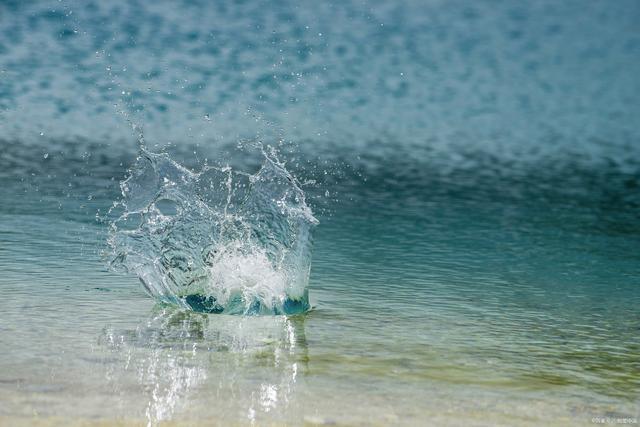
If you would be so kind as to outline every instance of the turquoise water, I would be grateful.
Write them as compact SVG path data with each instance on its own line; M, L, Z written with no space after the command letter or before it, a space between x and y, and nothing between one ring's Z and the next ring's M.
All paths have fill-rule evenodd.
M0 425L93 423L205 425L592 425L593 419L632 420L640 419L640 171L637 120L639 111L638 6L635 2L473 2L342 2L338 4L236 2L227 4L111 2L107 3L45 2L3 2L0 9ZM110 270L113 253L110 207L123 197L119 183L138 170L139 136L130 123L142 127L147 147L196 172L208 167L255 174L265 161L255 141L271 147L299 186L318 224L314 227L307 292L311 308L306 314L254 316L198 313L151 299L135 274ZM231 264L244 280L275 276L245 259ZM199 226L178 235L186 245L207 233ZM155 239L144 234L143 246L153 253ZM270 225L283 224L276 209Z

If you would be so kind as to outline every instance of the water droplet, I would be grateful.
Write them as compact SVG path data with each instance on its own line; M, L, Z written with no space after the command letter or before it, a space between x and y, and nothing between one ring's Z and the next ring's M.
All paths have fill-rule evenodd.
M39 136L40 134L40 136L44 136L44 132L40 132Z

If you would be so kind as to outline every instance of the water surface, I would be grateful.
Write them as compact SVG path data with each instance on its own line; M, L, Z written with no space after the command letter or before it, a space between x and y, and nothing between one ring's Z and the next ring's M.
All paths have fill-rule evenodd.
M638 143L638 5L634 2L476 2L348 2L320 4L113 2L107 3L43 2L4 2L0 10L0 425L79 423L254 425L591 425L593 417L640 419L640 169ZM139 138L130 123L142 126L148 146L196 172L208 164L256 172L263 160L247 140L273 146L299 185L320 224L315 228L309 282L310 312L293 316L237 316L197 313L161 303L146 295L136 276L109 271L109 226L102 219L121 194L120 183L135 164Z

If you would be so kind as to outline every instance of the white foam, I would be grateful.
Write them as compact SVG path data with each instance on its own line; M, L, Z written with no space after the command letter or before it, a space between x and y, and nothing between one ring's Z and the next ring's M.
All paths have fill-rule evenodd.
M214 296L219 304L225 306L229 303L229 299L240 294L245 301L259 301L271 311L274 307L274 302L282 301L286 291L288 281L285 272L273 265L264 250L256 247L247 250L242 242L235 241L218 250L211 261L211 266L208 271L210 278L209 286L205 289L210 296Z

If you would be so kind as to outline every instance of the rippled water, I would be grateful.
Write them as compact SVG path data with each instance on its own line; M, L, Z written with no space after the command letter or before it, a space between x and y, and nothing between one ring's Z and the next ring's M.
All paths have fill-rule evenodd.
M77 423L254 425L591 425L593 417L640 419L640 169L638 143L638 5L634 2L379 2L327 4L156 2L73 2L0 3L0 425ZM108 221L122 212L110 209L122 196L120 184L137 165L138 145L132 122L143 127L149 149L169 166L184 165L186 177L207 176L220 185L232 170L254 175L265 161L260 151L247 149L254 139L273 149L317 218L308 288L311 311L294 316L236 316L200 313L158 303L147 295L136 276L111 271ZM219 205L205 193L180 190L178 195ZM246 261L226 263L247 279ZM141 234L152 254L159 234ZM202 231L178 235L186 245ZM178 210L171 204L157 208L167 214Z
M425 418L441 424L466 422L508 424L585 422L604 413L637 417L640 339L637 198L627 196L637 177L612 171L571 169L573 184L562 187L565 176L531 171L541 179L534 182L527 176L470 180L483 174L475 169L442 176L428 172L406 176L368 173L367 183L344 181L340 203L325 202L315 246L310 286L312 312L298 317L240 317L198 314L155 305L133 277L108 272L98 251L105 249L106 228L94 219L95 210L108 208L119 192L116 178L127 173L118 158L98 157L76 162L51 152L46 160L38 152L36 157L22 160L32 165L34 177L2 187L2 199L14 201L2 205L2 345L2 383L3 416L117 417L129 422L165 420L292 423L311 422L420 424ZM71 185L60 186L43 173L45 169ZM415 191L418 180L428 191ZM3 156L3 170L8 170L8 156Z

